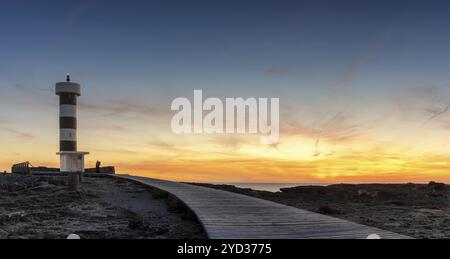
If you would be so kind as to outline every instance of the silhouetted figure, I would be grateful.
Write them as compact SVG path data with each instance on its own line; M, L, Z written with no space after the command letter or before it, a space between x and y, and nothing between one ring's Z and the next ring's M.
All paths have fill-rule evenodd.
M102 162L98 161L96 163L96 173L100 173L100 169L101 163Z

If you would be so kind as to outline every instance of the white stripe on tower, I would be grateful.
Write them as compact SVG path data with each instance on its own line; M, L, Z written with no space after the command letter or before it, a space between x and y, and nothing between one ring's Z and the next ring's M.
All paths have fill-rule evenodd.
M60 141L71 141L76 142L77 140L77 133L76 129L60 129Z
M60 117L69 117L76 118L77 116L77 106L75 105L60 105Z

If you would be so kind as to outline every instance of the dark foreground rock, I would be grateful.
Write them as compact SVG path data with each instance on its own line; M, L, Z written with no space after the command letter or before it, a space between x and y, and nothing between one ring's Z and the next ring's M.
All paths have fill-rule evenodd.
M0 174L0 239L65 239L71 234L76 234L86 239L152 239L205 238L204 234L201 226L191 214L186 210L175 209L167 205L167 199L163 198L155 199L148 188L124 181L108 178L85 178L81 192L75 193L67 191L64 178L56 177L51 178L10 175Z
M272 201L283 204L324 214L383 229L418 238L450 238L450 190L446 184L432 182L428 184L373 184L357 185L343 184L327 186L303 186L283 189L277 193L238 188L234 186L220 185L198 184L204 186L238 193Z

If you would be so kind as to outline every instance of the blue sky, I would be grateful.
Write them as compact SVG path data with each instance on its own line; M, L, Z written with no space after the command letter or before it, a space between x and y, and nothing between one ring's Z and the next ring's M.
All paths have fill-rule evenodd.
M327 88L351 67L355 66L350 76L357 72L367 81L391 82L438 79L446 75L449 62L449 4L443 1L227 1L16 1L2 4L0 22L2 35L0 43L0 76L5 83L42 84L55 81L68 70L81 80L88 80L97 90L112 89L117 94L125 94L122 88L129 87L141 91L144 85L172 84L177 89L197 87L217 89L224 84L236 91L245 87L252 90L254 84L266 89L272 82L262 72L268 70L276 71L271 76L292 75L276 79L282 83L312 87ZM427 76L410 76L419 71Z

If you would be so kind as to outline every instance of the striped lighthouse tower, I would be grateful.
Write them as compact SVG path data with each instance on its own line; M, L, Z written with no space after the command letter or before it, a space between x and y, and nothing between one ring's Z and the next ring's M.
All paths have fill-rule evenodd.
M60 155L60 172L68 174L69 184L70 189L74 190L78 190L81 177L85 170L84 167L84 156L90 153L86 152L77 152L77 99L81 94L81 87L78 83L71 82L69 73L65 82L56 83L55 93L56 92L60 99L59 113L60 135L60 152L56 154Z

